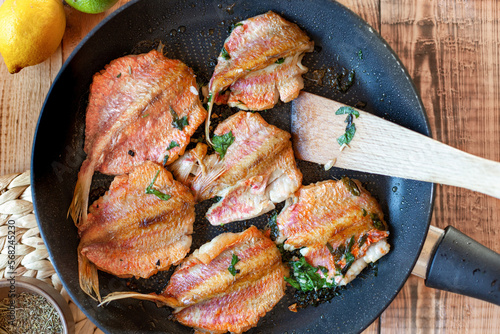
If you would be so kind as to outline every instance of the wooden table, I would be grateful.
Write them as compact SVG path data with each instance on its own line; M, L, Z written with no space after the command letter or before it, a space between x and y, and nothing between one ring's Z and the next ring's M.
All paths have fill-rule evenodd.
M342 3L357 13L384 37L399 56L411 75L421 95L431 124L433 137L458 149L492 160L500 161L500 4L495 0L436 0L432 1L412 0L341 0ZM80 13L66 6L67 28L61 48L48 60L42 64L22 70L19 74L10 75L2 61L0 67L0 175L29 169L31 145L40 109L51 84L62 64L76 45L94 26L114 9L129 1L120 0L118 5L104 14L90 15ZM500 307L481 301L425 287L424 281L415 277L411 277L389 308L367 329L365 333L500 333ZM500 200L462 189L438 185L432 224L442 228L451 224L495 251L500 253Z

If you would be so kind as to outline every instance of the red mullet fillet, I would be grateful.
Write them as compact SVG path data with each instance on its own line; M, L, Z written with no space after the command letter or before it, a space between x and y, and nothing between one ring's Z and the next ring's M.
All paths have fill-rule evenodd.
M167 59L162 53L154 50L146 54L126 56L114 60L100 72L95 74L91 85L86 117L85 143L84 151L88 154L80 169L73 199L69 211L76 225L85 224L87 217L88 197L93 174L97 171L107 174L116 175L130 172L133 168L147 160L169 164L182 154L196 128L206 119L206 113L199 99L195 76L190 68L178 60ZM173 142L179 145L168 150Z

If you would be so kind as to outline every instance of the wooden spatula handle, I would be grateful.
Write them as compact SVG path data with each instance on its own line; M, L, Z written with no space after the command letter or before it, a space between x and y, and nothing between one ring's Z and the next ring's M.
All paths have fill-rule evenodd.
M353 170L398 177L455 186L469 189L500 198L500 163L481 158L461 151L381 118L359 110L360 116L354 120L356 132L350 144L341 151L336 139L346 131L345 115L334 115L343 104L310 93L302 92L298 98L294 100L292 108L292 133L295 153L298 159L324 164L335 160L334 166Z

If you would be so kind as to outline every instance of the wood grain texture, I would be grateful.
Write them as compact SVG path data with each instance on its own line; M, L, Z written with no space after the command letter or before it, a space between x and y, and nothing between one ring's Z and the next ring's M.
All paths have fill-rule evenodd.
M432 126L433 137L461 150L492 160L500 161L500 6L496 0L341 0L340 2L358 14L387 40L409 71L421 95ZM39 113L49 87L63 62L79 42L100 20L118 7L114 7L108 13L96 15L78 13L66 6L67 27L62 46L50 59L39 65L22 70L19 74L10 76L2 60L0 66L0 175L29 169L32 139ZM363 333L500 333L500 308L487 303L427 288L421 279L411 277L392 305ZM453 225L494 250L500 253L500 201L477 193L447 186L437 186L436 204L432 223L442 228ZM129 1L120 0L119 6Z
M495 0L473 1L397 1L381 0L381 33L399 56L413 78L420 93L431 124L433 137L458 149L495 161L500 161L500 55L499 51L500 37L500 6ZM412 277L381 318L381 333L419 332L456 333L498 333L500 326L500 307L470 298L426 288L422 280ZM500 200L462 189L438 185L432 224L442 228L452 225L495 251L500 252L500 240L498 236L500 225Z
M340 146L336 140L346 131L345 114L336 115L335 111L347 106L338 102L306 92L302 92L292 103L291 124L293 145L296 158L322 164L334 161L336 167L371 173L442 184L457 186L483 193L500 199L500 163L471 155L423 135L371 114L355 108L349 109L358 113L359 118L352 117L356 132L348 146ZM475 178L475 173L480 174L482 178Z

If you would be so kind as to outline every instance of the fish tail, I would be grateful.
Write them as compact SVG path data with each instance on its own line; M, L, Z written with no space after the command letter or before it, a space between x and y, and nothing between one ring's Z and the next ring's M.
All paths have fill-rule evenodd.
M158 307L166 305L171 306L177 302L172 299L164 296L152 293L150 294L144 294L136 292L113 292L104 297L102 301L98 306L106 305L112 301L124 299L131 298L150 301L156 302Z
M96 266L88 260L88 258L81 253L82 245L81 242L77 250L78 254L79 274L79 280L81 289L88 295L95 300L101 302L101 297L99 291L98 271ZM97 300L94 296L94 292L97 297Z
M94 171L94 165L90 163L89 159L84 161L78 174L78 179L77 183L75 187L74 195L70 206L68 212L68 217L70 214L76 226L78 227L86 222L87 216L88 205L90 188Z

